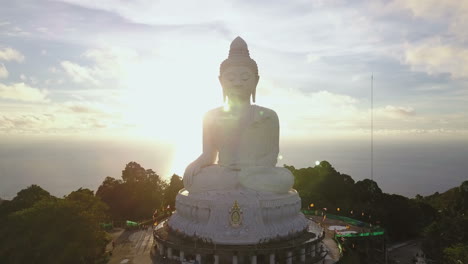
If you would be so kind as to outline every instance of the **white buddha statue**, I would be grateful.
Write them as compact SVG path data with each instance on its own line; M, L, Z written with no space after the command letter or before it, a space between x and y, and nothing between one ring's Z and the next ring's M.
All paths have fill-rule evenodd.
M223 96L227 107L221 107L211 110L205 115L203 123L203 153L187 167L184 176L184 187L176 197L176 210L168 221L168 226L177 233L206 239L216 244L237 245L248 245L301 233L308 228L309 222L300 211L301 203L299 195L292 187L294 180L293 176L289 170L276 166L279 149L279 122L276 113L270 109L251 104L251 100L255 102L256 87L259 80L257 65L250 57L247 44L238 36L231 44L229 56L221 65L219 78L223 91Z
M257 64L250 56L246 42L238 36L231 44L228 58L221 63L219 80L223 89L223 96L227 106L214 109L206 113L203 123L203 153L186 168L184 175L184 188L193 194L208 191L217 190L246 188L265 193L287 193L292 187L294 180L290 170L276 166L279 149L279 123L277 115L273 110L256 105L251 104L251 99L255 103L256 88L259 78Z

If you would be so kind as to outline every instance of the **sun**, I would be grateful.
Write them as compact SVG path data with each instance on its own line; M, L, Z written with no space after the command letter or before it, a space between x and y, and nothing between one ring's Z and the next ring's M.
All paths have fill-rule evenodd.
M222 93L216 74L211 73L212 77L206 77L209 73L202 67L191 68L181 79L179 69L173 65L168 64L162 69L155 65L141 65L128 70L125 81L128 88L122 92L121 101L122 119L134 136L162 142L172 145L175 150L173 161L173 172L180 174L191 161L201 154L202 148L202 122L204 114L209 110L218 106L222 106Z
M174 146L173 171L181 174L186 166L200 155L202 150L202 123L204 114L211 109L223 106L222 90L218 79L220 62L227 56L223 46L217 41L195 40L189 43L181 43L167 42L158 43L158 47L144 56L140 53L119 64L119 78L120 96L115 111L120 113L120 118L127 135L146 140L154 140Z

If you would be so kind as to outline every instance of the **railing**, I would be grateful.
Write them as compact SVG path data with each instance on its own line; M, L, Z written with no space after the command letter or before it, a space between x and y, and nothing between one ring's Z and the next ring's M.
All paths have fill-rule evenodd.
M289 258L299 258L302 254L296 249L313 245L316 248L314 256L309 253L308 258L314 263L321 261L328 255L328 251L318 247L325 236L325 234L322 227L320 233L317 233L317 237L312 240L305 240L301 242L294 239L284 241L282 246L280 243L274 244L278 242L268 243L259 243L255 245L250 245L246 246L240 245L218 245L206 240L194 238L196 239L187 240L185 245L179 241L174 242L167 239L157 231L164 227L164 222L167 218L159 222L158 226L155 227L153 234L155 241L164 245L164 247L175 249L191 254L214 254L231 254L250 255L253 253L257 255L291 251L296 253L289 256L284 256L277 255L277 260L285 260Z
M342 216L326 213L326 217L330 219L340 220L347 223L355 226L364 227L371 229L371 231L369 232L364 232L352 234L352 233L341 234L337 234L334 236L343 237L358 237L373 236L377 236L384 235L385 233L385 229L379 226L372 226L371 224L355 219L343 216ZM317 210L302 210L302 212L306 215L316 215Z

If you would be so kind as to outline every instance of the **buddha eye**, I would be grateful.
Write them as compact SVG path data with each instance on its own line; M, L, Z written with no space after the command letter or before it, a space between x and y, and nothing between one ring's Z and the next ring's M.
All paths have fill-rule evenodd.
M232 82L234 79L234 74L231 72L227 73L226 74L226 79Z
M246 81L250 78L250 74L245 72L246 73L242 73L241 75L241 79L244 81Z

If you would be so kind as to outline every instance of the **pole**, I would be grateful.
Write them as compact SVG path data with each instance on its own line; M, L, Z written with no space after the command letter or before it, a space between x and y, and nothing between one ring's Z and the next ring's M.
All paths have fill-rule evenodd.
M374 156L373 153L373 129L374 125L373 114L373 72L371 75L371 179L373 182L373 160Z

